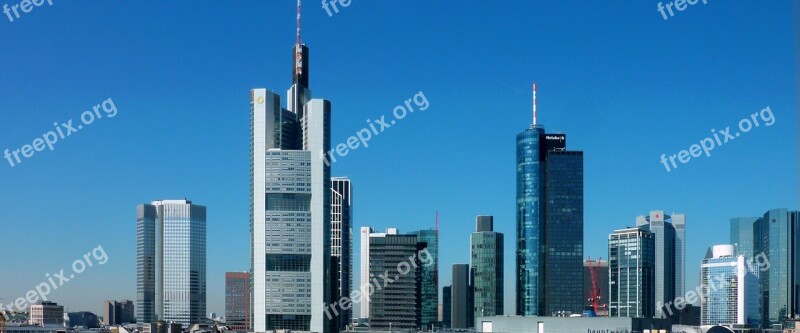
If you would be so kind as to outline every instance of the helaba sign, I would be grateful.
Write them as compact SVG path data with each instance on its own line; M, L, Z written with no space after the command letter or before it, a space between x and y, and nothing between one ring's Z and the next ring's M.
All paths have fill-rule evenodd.
M550 140L561 141L565 140L565 135L547 135L545 136L546 140Z
M587 329L587 333L629 333L631 332L626 329L615 330L605 329L596 329L598 330Z

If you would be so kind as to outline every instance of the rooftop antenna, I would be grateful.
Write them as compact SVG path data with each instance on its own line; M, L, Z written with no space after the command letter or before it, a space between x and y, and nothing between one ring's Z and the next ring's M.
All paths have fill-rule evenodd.
M536 84L534 81L533 86L533 126L536 126L537 121L536 100Z
M296 35L297 33L297 44L300 45L301 43L301 0L298 0L297 3L297 30Z

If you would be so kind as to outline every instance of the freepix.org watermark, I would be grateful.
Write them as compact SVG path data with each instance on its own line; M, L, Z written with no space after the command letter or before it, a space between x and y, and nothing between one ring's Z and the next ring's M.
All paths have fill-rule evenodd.
M667 20L675 15L673 11L673 6L677 11L681 12L688 8L688 5L694 5L700 2L707 5L708 1L706 0L674 0L666 3L666 7L661 1L657 5L657 9L661 14L664 20ZM670 13L668 18L666 13L665 10Z
M335 13L339 13L339 6L346 8L351 4L352 0L322 0L322 7L327 13L329 17L332 17Z
M18 3L11 6L7 4L3 4L3 13L8 17L9 21L13 23L17 19L21 18L20 12L27 14L37 7L43 6L45 2L52 6L53 4L53 0L23 0Z
M57 122L53 122L54 129L47 132L40 138L35 138L31 144L26 144L19 148L15 149L5 149L4 153L4 157L12 167L22 163L24 158L30 158L34 156L36 152L43 152L46 146L50 151L55 150L55 145L59 140L63 140L82 129L86 125L90 125L96 120L102 119L104 113L107 118L114 118L117 114L117 110L112 99L109 98L100 104L95 105L91 110L84 111L80 116L81 124L74 125L72 119L60 124Z
M683 310L687 305L697 303L698 299L703 302L707 299L711 292L715 292L726 288L730 285L732 277L736 277L736 274L719 274L710 279L708 284L702 283L693 290L687 291L684 296L675 297L675 300L662 305L661 301L656 302L657 308L662 309L671 316L673 315L673 309L679 311ZM764 251L754 257L750 258L746 261L746 268L749 273L755 274L759 271L764 272L770 269L770 262Z
M85 254L80 258L74 261L71 266L72 272L68 274L62 269L57 273L53 274L45 273L45 281L37 285L25 293L24 297L19 297L11 303L7 305L0 304L0 313L9 320L8 312L20 312L24 311L31 305L40 300L47 301L50 293L60 288L95 264L102 265L108 261L108 257L101 244Z
M775 118L769 106L762 110L740 120L738 124L739 132L731 133L731 127L729 126L722 130L718 131L715 129L710 130L714 136L704 138L697 144L691 145L688 150L682 150L675 154L669 155L661 154L661 163L665 168L668 173L674 169L678 169L678 165L675 160L677 159L681 164L686 164L693 158L699 157L705 154L709 158L712 150L739 137L740 135L748 132L755 128L759 127L762 123L767 127L772 126L775 122Z
M373 120L367 119L368 126L356 132L356 134L347 138L346 143L340 143L327 152L320 151L320 154L323 158L326 165L329 166L337 161L336 155L343 157L347 155L351 150L355 150L361 147L368 148L368 143L374 136L376 137L387 129L397 124L397 121L405 118L416 111L414 105L421 111L427 110L430 106L428 100L421 90L411 98L405 100L403 104L397 106L393 109L392 114L395 118L386 122L386 116L382 115L379 119Z
M339 309L348 310L355 304L360 303L363 297L368 298L373 295L376 290L382 290L400 278L400 276L405 276L419 267L417 260L424 266L428 267L434 264L434 259L430 252L426 248L414 255L410 256L405 260L398 263L395 274L391 274L388 270L376 277L372 277L370 282L351 292L350 295L342 296L339 301L326 306L324 311L328 319L332 319L334 315L339 316Z

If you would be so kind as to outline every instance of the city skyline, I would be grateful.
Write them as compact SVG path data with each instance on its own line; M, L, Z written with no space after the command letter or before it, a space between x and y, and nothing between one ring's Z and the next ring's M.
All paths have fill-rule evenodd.
M343 76L336 67L356 68L366 61L373 72L380 62L348 50L341 59L331 56L354 45L342 39L375 22L369 15L389 15L381 6L359 2L333 18L311 5L305 36L314 49L312 85L336 103L331 142L340 142L370 119L386 113L410 93L424 89L432 108L374 140L367 150L353 152L333 165L332 175L348 175L358 186L354 229L367 224L380 230L395 224L405 231L434 228L434 211L440 211L441 286L450 284L449 265L469 262L469 228L461 228L480 214L494 215L496 231L514 236L513 139L529 122L529 82L539 81L539 120L553 130L570 133L570 146L586 152L584 257L605 257L608 233L631 223L629 218L649 209L674 209L690 215L686 264L687 291L697 285L699 265L707 245L727 243L728 220L741 216L756 216L773 208L797 209L796 157L777 163L755 163L773 156L790 156L795 152L784 143L795 131L791 100L786 98L791 82L782 51L787 37L785 6L772 4L757 12L742 25L752 28L756 19L774 15L776 26L747 32L767 56L734 53L732 48L695 55L707 61L726 54L728 63L710 65L706 73L758 59L764 73L747 73L741 77L717 77L723 88L706 98L705 81L690 83L680 77L668 75L670 60L685 69L701 67L692 60L674 60L670 51L648 62L650 72L639 74L628 68L621 76L646 82L652 76L687 86L675 100L651 92L665 90L658 84L644 82L640 88L613 78L591 79L624 66L626 46L614 51L597 50L608 62L587 64L569 72L574 78L559 77L559 70L567 71L573 56L558 60L567 50L537 58L538 65L515 55L511 60L520 73L478 69L477 78L445 85L441 77L459 74L461 69L447 64L420 79L402 73L415 68L405 61L396 69L383 69L383 76L398 80L396 85L363 98L354 92L377 83L362 71L363 83ZM196 73L204 79L190 81L162 73L157 76L177 89L169 94L147 88L152 81L126 71L112 77L120 63L111 57L99 61L100 69L89 71L86 63L70 57L76 68L58 68L44 60L41 69L29 66L8 69L8 77L37 76L43 70L54 74L43 89L54 92L48 97L38 96L32 82L0 79L2 96L15 121L0 126L0 142L14 145L48 127L51 119L66 119L98 98L85 98L96 85L83 83L68 87L80 69L92 77L105 78L99 89L113 98L121 113L111 121L96 125L50 152L12 168L0 168L0 176L8 185L0 199L14 209L0 211L0 221L16 221L5 230L18 236L8 242L11 249L26 249L8 262L27 269L13 276L0 272L0 296L8 301L21 296L47 273L59 270L100 241L109 252L109 263L86 272L49 297L71 311L86 310L98 313L104 299L135 299L135 255L132 207L158 197L191 197L209 208L208 255L209 311L224 312L224 272L249 268L247 208L247 131L246 92L250 87L282 88L287 85L286 64L293 29L292 4L236 4L218 13L206 4L197 4L197 12L219 14L235 24L230 31L256 29L269 23L241 23L254 12L266 12L275 22L267 43L252 49L255 54L245 68L254 71L225 80L217 70ZM721 149L713 156L666 173L656 160L662 152L677 149L716 128L760 109L769 104L778 119L774 126ZM36 26L47 20L63 25L72 14L125 11L149 13L142 4L68 5L64 4L13 23L9 40L18 47L8 52L11 60L32 65L19 55L38 46L37 36L65 34ZM696 42L722 31L746 32L714 17L686 13L669 21L673 28L711 20L717 25L708 32L682 31L680 37ZM430 14L452 11L473 18L481 11L497 15L504 11L483 4L468 8L449 8L440 4L414 4L432 12L412 19L430 28ZM109 35L125 26L112 24L115 13L106 18L65 31L84 31L100 41L111 42L100 24L109 24ZM514 5L518 13L533 8L553 14L545 22L568 20L565 9L552 5ZM382 28L370 35L387 39L373 42L393 51L405 31ZM176 67L176 73L187 74L198 65L224 63L222 51L214 51L209 57ZM664 33L663 21L631 36L616 28L602 27L628 41L639 41L648 32ZM505 264L506 312L514 311L513 265ZM573 41L587 44L570 48L575 54L595 45L578 30L567 30ZM170 167L157 173L154 160L189 161L191 168ZM738 15L750 9L740 4L715 4L715 10ZM73 187L82 194L52 201L47 210L38 205ZM165 13L154 12L142 29L158 29ZM25 248L32 243L56 244L68 242L57 254L45 248ZM157 152L142 147L166 143L186 150ZM678 131L652 134L647 125L680 126ZM497 54L479 52L468 57L488 65ZM637 19L639 5L632 5L616 16ZM508 24L520 30L528 16L516 14ZM442 47L419 40L429 54L445 53ZM410 17L417 10L393 3L390 8ZM744 98L739 91L746 81L760 83ZM487 188L483 198L467 198L470 188ZM176 41L189 27L165 34L164 40ZM540 47L514 46L525 56L541 51ZM581 13L577 19L600 25L601 18ZM409 158L426 168L394 164L400 158ZM467 48L467 41L447 41L451 49ZM609 8L588 4L603 15L614 15ZM724 191L733 182L751 191ZM505 259L513 258L514 245L506 242ZM188 14L176 13L176 19L197 24ZM178 64L178 59L164 53L164 64ZM240 240L233 244L214 244L219 238ZM506 43L516 38L499 34L491 36ZM101 203L98 209L79 208L87 202ZM221 43L224 39L211 32L204 37ZM245 44L236 44L233 54L245 53ZM503 122L491 117L497 110L504 110ZM96 299L82 300L87 290L97 293ZM204 90L214 88L218 96L209 98ZM495 46L493 39L481 39L483 46ZM140 38L132 44L155 47ZM272 64L255 69L249 64L262 62ZM484 160L473 158L476 151L487 155ZM659 188L658 194L634 189ZM481 91L477 97L463 96L469 91ZM715 193L714 201L698 193ZM97 237L80 237L89 229ZM413 27L408 29L418 37L425 36ZM210 164L196 160L208 154ZM8 189L26 189L24 196ZM415 52L401 54L420 60ZM607 132L626 133L618 139ZM31 232L34 225L48 232ZM537 31L540 39L551 30ZM655 106L650 97L667 106ZM466 166L451 172L453 164Z

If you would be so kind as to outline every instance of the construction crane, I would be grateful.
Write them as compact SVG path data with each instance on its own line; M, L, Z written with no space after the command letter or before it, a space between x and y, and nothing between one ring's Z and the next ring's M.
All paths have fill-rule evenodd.
M598 280L599 282L599 275L598 268L600 259L593 261L590 256L588 261L591 280L592 285L589 294L589 301L591 302L591 306L595 313L595 314L599 313L600 307L600 301L601 295Z

